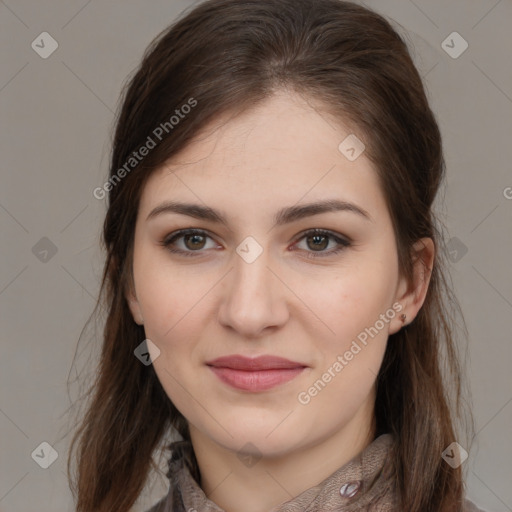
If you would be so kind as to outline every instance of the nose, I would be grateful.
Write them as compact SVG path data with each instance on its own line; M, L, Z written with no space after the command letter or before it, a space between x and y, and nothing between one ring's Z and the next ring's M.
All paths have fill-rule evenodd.
M254 261L249 263L237 254L234 255L234 268L226 276L222 285L222 294L218 317L220 323L225 327L232 329L245 338L255 339L285 324L289 316L286 293L287 289L274 270L270 268L272 264L269 260L268 251L264 250L262 254Z

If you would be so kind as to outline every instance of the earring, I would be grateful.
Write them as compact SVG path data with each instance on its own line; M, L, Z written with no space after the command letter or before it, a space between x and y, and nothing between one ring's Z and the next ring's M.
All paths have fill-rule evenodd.
M400 319L404 324L407 318L406 314L401 314L400 317Z

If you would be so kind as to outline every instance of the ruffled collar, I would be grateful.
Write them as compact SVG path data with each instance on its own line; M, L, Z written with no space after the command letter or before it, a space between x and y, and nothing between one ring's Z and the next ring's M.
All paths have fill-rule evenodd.
M323 512L367 510L369 505L375 506L380 503L379 507L374 509L385 512L395 510L395 492L390 452L392 445L392 435L384 434L378 437L361 453L317 485L303 492L294 498L274 508L271 512ZM200 512L225 512L206 496L192 475L192 468L188 466L187 462L193 454L193 448L190 441L178 441L171 444L172 455L168 462L168 477L170 481L169 493L165 500L165 508L161 512L185 512L189 510Z

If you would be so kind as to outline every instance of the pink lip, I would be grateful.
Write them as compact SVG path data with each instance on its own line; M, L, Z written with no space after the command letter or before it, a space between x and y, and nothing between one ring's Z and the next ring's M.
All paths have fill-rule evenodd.
M291 380L302 372L307 367L300 363L277 357L265 355L254 358L249 358L237 355L221 357L206 363L221 381L235 388L254 392L267 390Z

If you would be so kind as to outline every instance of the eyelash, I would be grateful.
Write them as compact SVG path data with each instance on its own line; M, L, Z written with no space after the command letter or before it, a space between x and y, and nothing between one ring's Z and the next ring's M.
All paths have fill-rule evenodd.
M343 238L327 230L316 228L303 232L294 244L309 236L327 236L339 244L336 249L328 251L306 251L306 258L311 259L315 259L335 255L339 253L352 244L347 238ZM184 229L172 233L164 238L159 244L164 247L170 252L182 255L188 257L198 257L203 250L192 251L188 250L184 251L180 249L171 248L171 245L177 240L188 235L197 235L212 238L207 232L197 229Z

